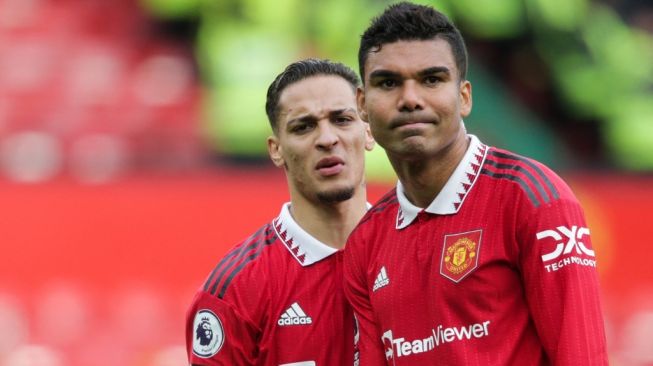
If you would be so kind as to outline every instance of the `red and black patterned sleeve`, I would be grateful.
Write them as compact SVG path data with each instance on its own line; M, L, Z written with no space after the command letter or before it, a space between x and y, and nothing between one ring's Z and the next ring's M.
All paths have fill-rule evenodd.
M217 365L256 365L257 336L260 332L257 327L231 304L205 291L199 291L195 297L192 304L187 313L186 328L186 347L190 365L212 366Z
M259 324L261 315L267 308L261 294L266 293L265 279L256 270L254 264L268 246L275 241L273 227L269 224L264 226L250 237L235 247L226 254L211 273L196 295L188 311L186 323L186 340L187 354L191 365L211 366L216 365L255 365L261 348L259 341L262 330Z
M604 324L600 302L596 255L593 249L590 232L581 207L571 190L557 175L539 163L531 162L548 200L537 205L530 200L524 199L516 206L517 244L520 255L520 270L522 274L527 303L537 331L548 357L553 365L608 365Z

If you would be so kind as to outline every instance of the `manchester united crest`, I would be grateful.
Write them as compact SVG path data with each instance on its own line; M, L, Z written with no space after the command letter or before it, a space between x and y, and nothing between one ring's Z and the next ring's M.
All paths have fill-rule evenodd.
M478 256L481 242L482 230L477 230L468 232L448 235L445 236L443 249L440 266L440 273L445 277L457 283L470 273L477 267L478 261Z

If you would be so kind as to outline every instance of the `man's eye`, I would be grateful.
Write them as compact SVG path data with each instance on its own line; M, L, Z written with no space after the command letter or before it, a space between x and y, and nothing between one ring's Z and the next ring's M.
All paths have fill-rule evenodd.
M308 124L297 124L291 128L291 132L294 133L300 133L308 131L310 127Z
M381 87L387 89L397 86L397 82L395 80L391 79L385 79L383 80L382 80L377 84Z
M428 76L424 78L424 83L428 85L434 85L440 82L440 78L436 76Z
M337 123L347 123L353 120L351 119L353 118L346 116L338 116L334 118Z

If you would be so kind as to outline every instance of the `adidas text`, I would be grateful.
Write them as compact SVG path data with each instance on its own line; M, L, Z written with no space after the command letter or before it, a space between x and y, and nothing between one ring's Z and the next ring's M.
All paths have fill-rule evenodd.
M308 316L297 302L295 302L282 314L278 320L278 326L301 325L307 325L312 323L312 318Z
M280 326L295 325L303 325L312 324L312 318L310 317L295 317L291 318L282 318L278 320L278 325Z

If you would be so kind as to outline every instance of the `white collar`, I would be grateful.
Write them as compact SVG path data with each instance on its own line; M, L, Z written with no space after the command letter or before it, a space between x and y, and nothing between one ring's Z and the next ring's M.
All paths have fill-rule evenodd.
M482 143L475 135L468 135L470 138L470 144L462 159L454 171L441 191L424 211L434 214L445 215L457 213L462 205L467 195L471 190L479 174L487 153L488 147ZM399 181L396 188L396 193L399 205L396 222L396 229L402 229L411 224L423 209L414 205L405 197L403 184Z
M291 202L286 202L282 207L281 211L278 217L273 220L273 226L276 233L285 246L297 261L303 266L307 266L326 258L338 251L338 250L323 243L308 233L295 221L290 212ZM367 202L368 209L372 206Z

